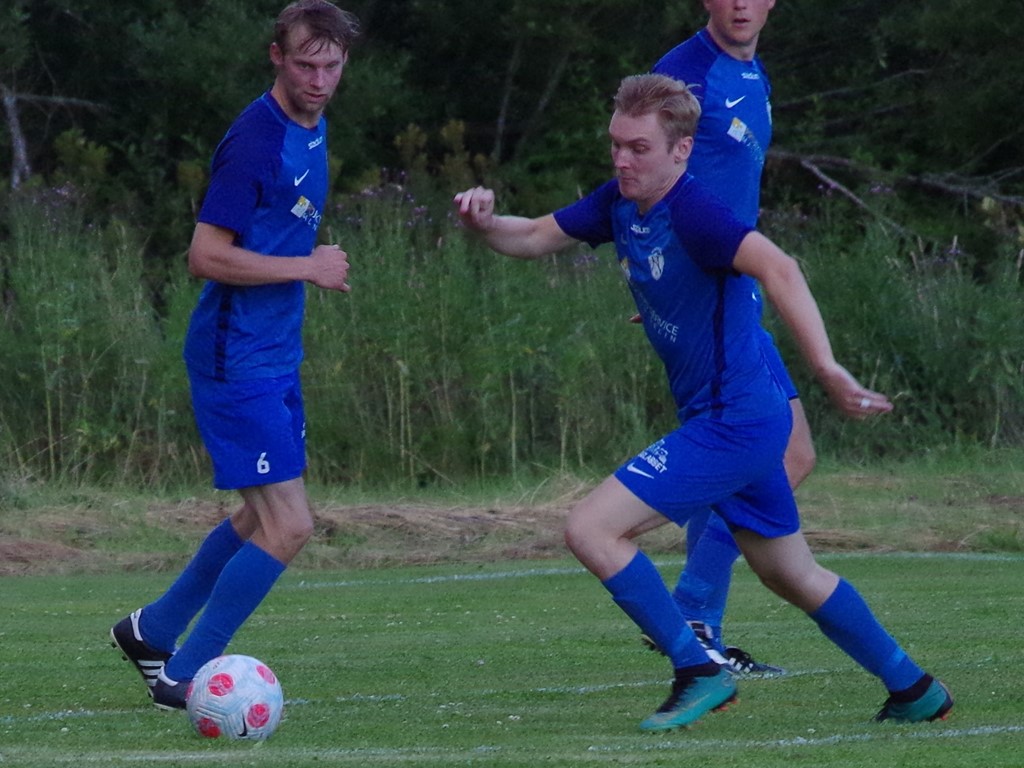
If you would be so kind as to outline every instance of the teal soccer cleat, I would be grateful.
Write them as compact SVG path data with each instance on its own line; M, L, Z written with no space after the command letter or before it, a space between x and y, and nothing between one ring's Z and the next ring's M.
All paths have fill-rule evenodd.
M924 693L918 698L909 702L896 702L891 695L874 719L877 722L889 721L913 723L946 719L954 703L947 687L940 681L933 679Z
M670 730L692 724L710 711L723 710L736 699L737 687L734 676L722 667L715 675L708 677L677 677L673 683L672 690L669 696L659 709L640 724L640 730L651 732Z

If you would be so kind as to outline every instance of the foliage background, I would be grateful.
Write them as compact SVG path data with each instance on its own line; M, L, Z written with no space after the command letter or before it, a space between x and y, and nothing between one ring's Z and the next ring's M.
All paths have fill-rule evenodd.
M310 291L305 378L314 476L328 482L433 482L558 470L602 473L674 422L660 370L639 334L612 258L583 249L529 265L501 260L460 236L447 214L450 193L478 180L494 185L506 209L540 214L605 178L607 102L621 75L642 70L703 23L701 3L628 3L623 0L372 2L351 3L366 28L330 113L335 208L323 233L351 253L356 290L346 298ZM988 3L783 0L774 11L759 48L773 79L776 141L766 174L761 227L801 261L823 309L840 360L874 386L898 397L895 415L866 425L841 421L800 366L787 336L768 316L808 407L819 451L851 461L983 447L1019 447L1024 437L1024 346L1021 105L1011 71L1024 20L1013 0ZM213 148L236 113L271 82L265 49L277 1L110 4L93 0L15 0L0 11L0 90L6 110L0 137L0 170L11 182L0 194L0 452L5 476L89 481L114 479L161 485L206 478L206 463L193 430L179 348L198 285L185 276L184 255Z

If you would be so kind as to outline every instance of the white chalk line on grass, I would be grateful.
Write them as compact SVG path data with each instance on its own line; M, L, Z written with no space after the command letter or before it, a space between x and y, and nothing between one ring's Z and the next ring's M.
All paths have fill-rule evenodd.
M574 576L588 574L581 566L560 566L562 567L534 568L477 573L458 573L411 577L399 579L383 579L375 578L320 581L304 579L297 582L280 584L277 589L317 589L385 586L463 582L476 582L554 576ZM919 559L1001 563L1005 562L1024 563L1024 555L988 553L952 552L867 553L857 552L853 553L829 553L816 556L819 561L859 559ZM655 562L656 567L681 567L682 560L660 560Z
M496 745L483 745L461 749L438 747L378 748L279 748L269 745L256 744L246 748L197 752L119 751L61 754L51 747L0 748L0 764L16 757L47 761L47 765L72 763L109 765L146 763L155 765L192 763L236 765L264 755L270 761L289 759L346 760L364 764L368 761L401 761L430 759L442 764L455 760L466 760L486 755L515 755L525 752L521 748ZM872 733L841 734L812 738L799 737L770 740L716 740L643 737L641 741L633 739L621 744L582 747L578 750L566 749L548 758L563 758L582 753L609 754L650 753L683 750L690 756L696 751L719 753L724 750L815 748L880 741L931 741L939 739L958 740L1018 734L1024 732L1024 726L977 726L969 728L946 728L896 732L890 726L878 725Z

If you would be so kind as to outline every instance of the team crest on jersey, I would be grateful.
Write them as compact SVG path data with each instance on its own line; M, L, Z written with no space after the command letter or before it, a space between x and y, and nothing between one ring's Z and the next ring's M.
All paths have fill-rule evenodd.
M655 248L648 257L648 265L651 276L655 280L659 280L664 272L664 266L665 262L664 255L661 248Z

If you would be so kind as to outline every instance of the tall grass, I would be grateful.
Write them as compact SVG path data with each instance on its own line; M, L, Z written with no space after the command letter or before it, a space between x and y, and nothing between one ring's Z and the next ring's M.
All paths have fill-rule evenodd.
M809 377L784 330L775 334L800 386L817 440L828 450L864 456L878 455L901 456L953 448L1015 446L1024 442L1024 285L1021 271L1024 254L1009 243L986 276L975 275L971 260L953 246L941 253L923 253L919 245L870 227L863 233L838 224L797 246L803 267L825 317L837 358L867 384L889 394L897 405L891 416L859 423L845 420L829 407L823 393Z
M99 230L85 225L72 203L48 192L15 199L9 212L10 237L0 245L4 282L4 312L0 330L3 365L0 374L0 448L9 473L68 482L154 478L170 472L178 449L184 446L182 424L188 424L187 393L182 390L171 362L177 354L162 335L143 278L142 250L136 234L121 224Z
M433 221L398 189L385 189L352 201L342 224L330 236L343 243L351 256L353 292L350 296L314 295L308 310L306 387L314 454L321 471L363 482L398 476L418 483L452 480L463 475L516 474L537 466L573 472L594 463L605 466L649 439L651 420L666 413L661 374L639 327L627 322L632 310L614 261L582 250L534 264L507 259L479 248L445 221Z
M663 375L638 326L628 323L632 308L612 253L582 248L529 264L494 255L456 229L443 205L425 207L396 185L344 199L329 218L324 236L343 245L350 255L353 291L349 296L309 289L304 378L308 414L311 475L319 482L363 485L457 483L461 480L555 472L604 473L675 422ZM208 482L208 467L194 429L179 350L198 285L183 274L161 290L160 314L145 286L142 235L123 225L89 228L69 203L39 193L14 200L8 211L8 236L0 242L3 288L0 384L0 483L14 476L69 482L119 481L153 486ZM928 259L878 230L861 231L831 220L803 229L794 243L825 316L840 360L867 383L896 397L896 413L861 425L840 419L802 368L785 330L776 334L801 388L820 452L842 459L969 447L1015 447L1024 443L1024 301L1018 253L1009 249L1004 263L982 280L955 256Z

